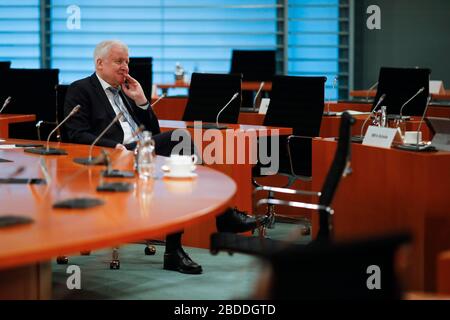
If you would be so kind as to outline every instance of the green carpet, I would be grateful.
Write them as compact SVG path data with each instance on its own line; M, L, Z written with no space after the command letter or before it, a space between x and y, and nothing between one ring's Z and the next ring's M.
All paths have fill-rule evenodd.
M163 260L164 246L157 246L157 253L153 256L144 256L144 244L130 244L120 247L120 256L121 266L120 270L109 270L112 249L107 249L93 252L88 256L70 256L68 265L59 265L54 262L52 264L53 276L53 299L146 299L157 300L168 299L181 300L186 299L193 300L240 299L249 297L253 291L263 264L259 259L247 255L239 254L230 255L222 252L217 255L211 255L208 249L185 248L193 260L202 265L204 274L198 275L187 275L176 272L163 270ZM69 265L78 265L81 270L81 289L68 290L66 283L69 275L66 271ZM273 238L284 237L293 225L278 223L274 229L269 230L269 236Z

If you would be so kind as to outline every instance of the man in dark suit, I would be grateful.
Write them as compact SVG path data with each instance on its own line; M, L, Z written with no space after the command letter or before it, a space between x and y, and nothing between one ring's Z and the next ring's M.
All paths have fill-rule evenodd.
M149 106L149 103L140 84L128 74L128 47L120 41L103 41L97 45L94 52L95 72L89 77L73 82L69 87L66 95L64 109L66 116L77 105L81 106L80 110L66 122L65 128L70 141L76 143L91 144L104 129L109 125L119 112L123 113L121 119L113 125L97 143L98 145L126 150L131 150L135 148L137 138L133 136L139 125L143 124L147 130L152 132L157 155L169 156L176 142L171 141L171 132L160 133L160 129L157 117ZM183 249L181 245L181 232L167 236L166 241L166 249L164 257L164 269L172 270L192 274L200 274L203 268L192 260ZM219 231L226 231L243 232L254 228L266 220L258 220L235 210L229 211L217 219Z

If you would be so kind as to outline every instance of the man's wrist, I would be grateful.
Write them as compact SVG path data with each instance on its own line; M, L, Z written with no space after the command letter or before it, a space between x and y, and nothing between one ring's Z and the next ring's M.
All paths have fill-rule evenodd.
M149 104L149 101L146 99L144 103L137 103L138 106L141 107L145 106Z

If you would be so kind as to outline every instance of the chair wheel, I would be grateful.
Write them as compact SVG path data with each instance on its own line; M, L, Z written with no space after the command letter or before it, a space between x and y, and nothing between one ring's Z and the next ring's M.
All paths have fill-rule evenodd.
M120 261L118 260L112 260L110 263L110 269L115 270L121 269L120 268Z
M217 255L219 252L219 250L215 249L210 249L210 253L213 255Z
M59 256L56 258L57 264L68 264L68 262L69 260L67 256Z
M231 256L235 253L231 251L228 251L228 255Z
M155 255L156 251L156 247L152 245L148 245L150 246L146 246L144 250L146 256L147 255Z
M301 231L301 235L306 236L306 235L310 235L311 233L311 228L309 227L303 227Z
M80 254L86 256L88 256L92 253L89 251L81 251Z

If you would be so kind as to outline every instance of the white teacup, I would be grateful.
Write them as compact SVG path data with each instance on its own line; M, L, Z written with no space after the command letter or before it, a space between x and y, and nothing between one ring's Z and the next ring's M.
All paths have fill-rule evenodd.
M167 159L167 163L168 169L169 169L171 174L175 176L184 176L190 174L194 169L195 171L195 163L197 162L198 158L195 154L193 155L172 155Z
M406 131L404 137L404 143L409 144L414 144L421 143L422 141L422 132L418 131Z

